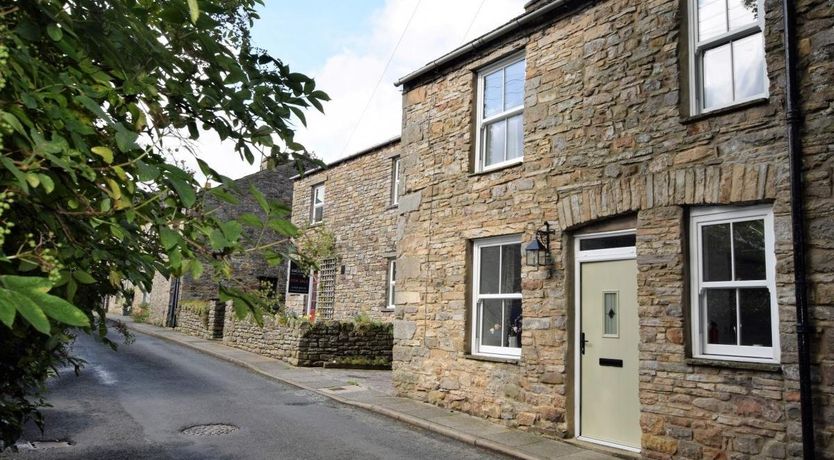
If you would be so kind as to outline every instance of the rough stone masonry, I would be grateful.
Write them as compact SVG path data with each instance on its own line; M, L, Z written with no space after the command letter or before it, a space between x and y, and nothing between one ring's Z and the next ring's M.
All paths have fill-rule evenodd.
M404 85L402 159L407 207L400 207L394 359L394 381L399 394L551 436L565 437L574 435L574 317L572 239L578 229L620 217L636 225L640 343L639 384L642 455L648 458L786 458L801 455L788 163L784 106L784 78L781 1L764 1L764 36L769 88L767 99L710 116L688 117L686 1L607 0L592 2L568 2L567 7L524 29L502 37ZM689 341L688 212L699 205L737 205L769 202L773 206L781 360L774 366L692 360ZM834 201L832 197L834 135L834 4L819 0L795 1L799 13L800 63L809 260L817 450L822 458L834 458ZM471 241L486 236L521 234L526 243L545 220L555 225L553 277L534 267L522 267L523 326L521 359L516 362L488 362L470 357ZM488 173L474 173L475 74L485 65L522 50L525 57L524 162Z

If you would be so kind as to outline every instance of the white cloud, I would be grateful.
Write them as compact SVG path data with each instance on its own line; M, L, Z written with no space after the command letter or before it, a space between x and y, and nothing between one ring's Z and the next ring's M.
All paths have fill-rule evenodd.
M401 128L401 90L393 86L394 81L462 44L495 28L523 12L524 0L422 0L374 94L374 89L389 57L415 7L417 0L387 0L384 7L373 15L371 29L361 37L356 37L339 53L328 58L322 68L313 74L318 87L328 92L332 99L325 107L325 114L312 114L308 118L308 128L299 130L297 137L303 144L329 162L398 135ZM359 119L366 104L364 115Z
M345 37L341 51L327 58L320 69L312 73L318 88L327 92L332 100L325 104L325 115L311 110L307 112L308 128L299 126L296 139L328 163L398 135L401 129L401 90L393 86L394 81L468 41L497 27L523 12L524 0L418 0L396 0L386 0L385 5L372 15L370 29L358 36ZM202 158L221 173L234 178L258 171L258 165L248 165L229 156L233 149L212 133L203 133L197 144ZM381 75L401 35L402 40L385 72ZM196 164L190 156L179 155L196 168ZM403 31L413 11L414 15L403 36Z

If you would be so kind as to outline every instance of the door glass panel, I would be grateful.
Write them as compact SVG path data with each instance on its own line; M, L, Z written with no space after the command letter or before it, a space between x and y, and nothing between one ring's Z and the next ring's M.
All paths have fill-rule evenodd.
M736 345L736 289L707 289L704 293L705 298L707 329L707 343L714 344Z
M721 34L727 31L726 24L725 0L698 0L698 26L699 40L702 41Z
M505 142L506 134L506 120L502 119L486 126L486 143L485 162L484 166L488 166L494 164L504 161Z
M703 277L704 281L727 281L731 280L731 262L730 239L730 223L725 224L711 225L702 227L703 263Z
M502 111L502 94L503 88L502 73L500 70L484 77L484 96L483 117L487 118Z
M584 239L580 239L580 251L607 249L626 247L635 247L636 238L636 234L629 234L627 235L621 235L605 237Z
M503 311L503 300L499 299L486 299L481 301L482 309L481 340L481 344L487 346L492 346L501 347L503 340L503 329L504 327L502 317Z
M502 252L501 287L501 293L521 293L521 258L520 245L516 244L501 246Z
M509 347L520 348L520 342L522 314L521 299L509 299L504 301L504 318L507 319L504 345ZM510 337L516 337L515 341Z
M607 292L603 294L603 323L604 327L603 332L604 336L618 336L618 330L619 315L618 306L618 294L615 292Z
M753 289L739 289L739 303L741 323L741 345L754 346L764 346L768 347L772 346L770 299L770 294L768 288L757 288Z
M766 270L764 240L764 220L753 220L755 221L737 222L733 223L733 246L735 269L735 280L762 280L766 279Z
M504 110L508 110L514 108L523 104L524 87L524 61L522 60L505 68L505 93Z
M733 62L735 98L737 100L754 97L765 93L765 64L763 38L761 32L739 40L732 43L733 51Z
M705 51L703 57L703 86L704 108L708 108L720 106L728 104L733 101L733 93L731 47L730 43Z

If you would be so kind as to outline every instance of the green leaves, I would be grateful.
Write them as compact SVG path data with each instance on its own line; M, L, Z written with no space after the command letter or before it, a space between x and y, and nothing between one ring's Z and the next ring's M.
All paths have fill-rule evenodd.
M107 164L111 164L113 161L113 153L111 149L103 146L97 146L90 149L93 153L101 157Z
M68 326L89 327L89 319L83 311L60 297L48 293L54 285L46 278L10 275L2 275L0 281L0 322L11 328L17 313L34 328L41 333L49 335L51 330L49 318Z
M60 27L56 24L49 24L47 27L47 33L52 40L57 42L61 40L63 36L63 33Z
M189 8L190 18L192 23L196 23L199 17L200 12L197 0L187 0L188 8Z

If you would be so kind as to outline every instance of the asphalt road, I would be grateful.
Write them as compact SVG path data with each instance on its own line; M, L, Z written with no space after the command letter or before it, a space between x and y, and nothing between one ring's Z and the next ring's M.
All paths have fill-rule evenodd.
M44 448L0 454L15 459L273 459L470 459L503 458L489 452L373 414L340 404L316 394L268 379L226 362L152 337L136 333L136 341L130 345L122 345L117 353L83 335L74 345L75 353L89 362L77 378L69 369L50 381L48 399L54 407L44 410L47 425L44 435L32 427L24 436L27 441L69 441L69 447ZM182 429L201 424L228 424L240 429L228 434L205 436L182 433Z

